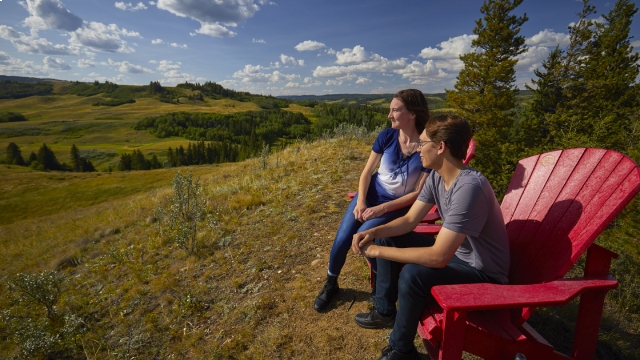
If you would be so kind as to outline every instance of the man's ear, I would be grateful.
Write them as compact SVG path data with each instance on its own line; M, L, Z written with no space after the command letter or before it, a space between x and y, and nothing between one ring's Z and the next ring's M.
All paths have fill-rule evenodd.
M440 143L438 145L438 154L444 154L445 150L447 149L447 146L445 142L444 141L440 141Z

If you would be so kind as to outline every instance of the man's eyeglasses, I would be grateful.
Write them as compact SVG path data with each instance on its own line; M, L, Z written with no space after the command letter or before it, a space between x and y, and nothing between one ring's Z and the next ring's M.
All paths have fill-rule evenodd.
M419 140L414 143L417 144L419 150L424 144L431 142L437 143L437 141L429 140L423 141Z

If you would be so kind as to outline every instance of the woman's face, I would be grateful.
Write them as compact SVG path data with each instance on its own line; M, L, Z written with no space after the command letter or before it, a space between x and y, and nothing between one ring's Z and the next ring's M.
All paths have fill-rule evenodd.
M398 98L393 98L390 104L390 111L388 117L391 121L392 128L397 129L404 129L410 126L415 126L415 115L409 112L406 108L404 104Z

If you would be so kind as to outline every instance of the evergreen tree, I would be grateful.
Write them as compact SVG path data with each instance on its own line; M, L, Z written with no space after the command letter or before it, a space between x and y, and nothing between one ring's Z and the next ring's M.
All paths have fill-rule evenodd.
M28 159L28 164L30 164L35 161L37 161L37 155L32 151Z
M82 172L92 172L97 171L91 161L84 158L82 158Z
M83 160L80 155L78 148L73 143L70 152L70 156L71 166L75 172L82 172L83 170Z
M560 147L602 147L623 151L632 144L634 139L628 136L633 133L633 123L639 104L637 78L639 72L637 63L640 57L630 44L630 28L633 16L638 12L636 6L627 0L618 0L610 12L603 16L604 22L593 22L588 31L584 30L585 36L591 34L590 38L581 44L580 59L571 63L568 58L566 66L571 70L566 89L566 101L559 106L559 111L554 117ZM588 0L584 0L584 7L588 7Z
M7 146L6 153L6 160L8 164L20 165L21 166L25 165L24 159L23 159L20 148L13 142L12 142Z
M533 91L533 99L530 106L524 109L520 122L513 127L511 138L518 149L518 157L522 158L553 149L554 140L550 131L550 117L556 113L559 104L564 100L563 86L564 80L563 51L557 46L542 63L543 71L539 69L533 70L538 79L532 79L533 87L526 85L528 89Z
M120 158L120 160L118 164L118 170L121 171L128 171L132 170L132 159L131 154L122 154Z
M45 170L62 170L62 166L58 161L53 151L43 143L42 147L39 150L37 156L37 161L43 166Z
M481 170L490 180L495 189L505 189L512 168L503 169L506 163L513 167L516 159L508 142L509 130L514 123L515 113L515 97L517 90L515 83L515 67L518 55L526 51L524 36L519 35L521 25L528 20L526 14L522 16L511 15L511 12L521 4L523 0L485 0L480 10L484 17L476 21L476 26L473 31L478 37L472 41L473 51L460 56L465 66L458 75L454 90L447 90L447 101L451 107L455 108L457 113L467 119L474 129L474 136L478 149L474 166Z

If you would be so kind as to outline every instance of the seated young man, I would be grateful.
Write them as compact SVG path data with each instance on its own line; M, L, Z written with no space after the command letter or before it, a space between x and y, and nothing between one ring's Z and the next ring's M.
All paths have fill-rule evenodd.
M354 235L351 249L357 254L377 258L378 270L377 274L375 308L370 312L356 315L355 322L363 328L393 328L389 341L389 346L384 349L380 359L417 359L417 352L413 344L419 320L431 295L431 288L436 285L485 282L506 283L509 266L509 248L507 234L499 204L489 182L479 171L466 167L463 162L472 133L470 125L461 117L453 115L439 115L431 118L420 137L419 149L423 167L435 170L427 180L418 198L406 215L391 222ZM443 220L443 226L436 238L411 232L435 204Z

